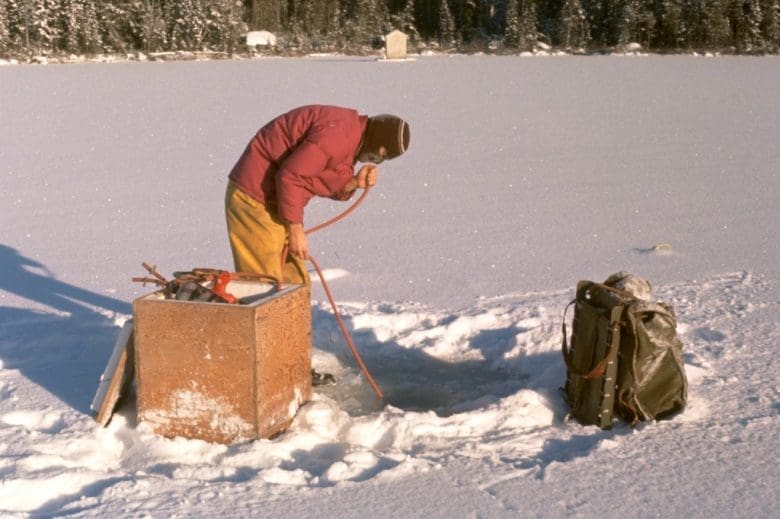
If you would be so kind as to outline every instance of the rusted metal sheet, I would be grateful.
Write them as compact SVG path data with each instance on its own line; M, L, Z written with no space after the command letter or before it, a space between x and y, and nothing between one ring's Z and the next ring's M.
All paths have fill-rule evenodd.
M238 305L171 300L154 294L136 299L133 304L135 327L135 352L139 422L148 423L156 433L169 437L180 436L227 444L259 438L267 438L287 429L300 406L311 398L311 320L309 287L299 285L287 286L277 293L264 283L233 282L230 290L251 303Z

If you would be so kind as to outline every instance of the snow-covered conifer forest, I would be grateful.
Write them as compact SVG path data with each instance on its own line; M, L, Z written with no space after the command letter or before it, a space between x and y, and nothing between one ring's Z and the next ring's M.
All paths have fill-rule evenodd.
M662 53L715 52L733 54L775 54L780 46L780 0L315 0L0 0L0 57L20 59L41 56L96 55L100 54L133 55L169 52L206 52L228 56L246 53L245 33L252 30L267 30L278 36L277 45L262 52L285 55L324 52L367 55L382 47L382 36L395 28L408 34L412 51L518 53L551 48L570 53L610 52L631 49Z

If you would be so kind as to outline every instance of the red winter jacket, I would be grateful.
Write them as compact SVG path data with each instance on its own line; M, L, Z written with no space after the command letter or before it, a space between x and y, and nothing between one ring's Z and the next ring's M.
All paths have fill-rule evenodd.
M314 195L341 200L348 200L354 192L345 192L344 187L354 174L353 168L368 118L351 109L332 106L311 105L297 108L276 118L260 129L250 142L228 177L244 192L265 205L271 211L277 211L281 218L291 223L303 223L303 208Z

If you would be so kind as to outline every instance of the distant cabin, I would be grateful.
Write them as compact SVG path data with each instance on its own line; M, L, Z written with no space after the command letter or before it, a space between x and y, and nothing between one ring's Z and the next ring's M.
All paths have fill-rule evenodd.
M407 44L408 36L404 33L398 30L394 30L385 36L385 43L386 59L407 59Z
M246 43L248 47L253 48L260 46L265 47L270 46L272 47L277 45L277 37L269 31L262 30L260 31L251 31L246 34Z

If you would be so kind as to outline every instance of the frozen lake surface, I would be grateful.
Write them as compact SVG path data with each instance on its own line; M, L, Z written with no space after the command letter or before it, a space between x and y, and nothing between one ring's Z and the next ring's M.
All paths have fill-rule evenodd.
M396 62L334 57L240 61L96 64L0 67L0 269L0 506L0 512L85 516L295 516L466 517L668 515L768 517L778 508L778 301L780 194L780 110L778 58L439 56ZM326 271L360 349L388 398L377 402L353 365L320 289L315 286L313 309L314 365L339 376L339 385L319 391L288 432L274 440L227 447L190 440L158 438L136 422L132 406L124 407L106 430L97 427L88 408L120 325L130 317L132 300L152 290L130 282L146 260L166 274L195 267L231 267L222 210L226 175L254 132L274 115L309 102L351 106L366 114L397 113L410 121L412 139L409 153L380 167L379 183L353 217L310 238L311 251ZM690 385L689 407L673 420L603 431L564 421L567 409L557 391L566 373L559 353L561 315L579 279L600 280L623 269L651 280L657 297L676 307ZM311 227L347 206L319 199L308 206L305 221Z

